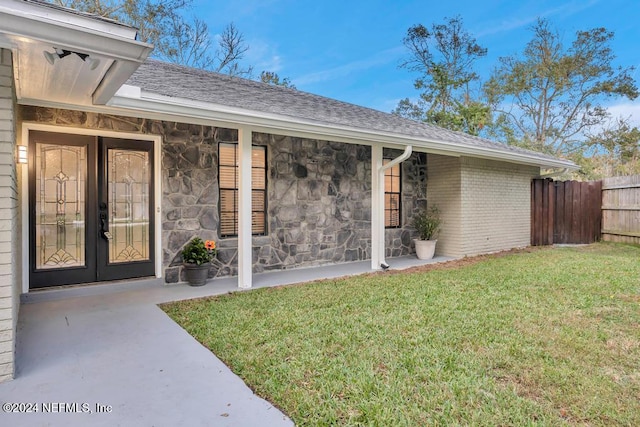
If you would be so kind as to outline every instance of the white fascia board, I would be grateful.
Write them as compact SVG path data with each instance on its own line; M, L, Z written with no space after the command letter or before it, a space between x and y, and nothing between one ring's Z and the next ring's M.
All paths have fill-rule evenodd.
M0 7L0 12L5 11L9 11L14 15L28 16L32 19L44 21L54 21L62 24L66 24L91 29L105 33L127 38L135 41L138 29L105 19L97 19L89 17L78 11L67 11L63 8L55 5L37 4L26 2L22 0L4 0Z
M123 84L114 95L119 97L140 99L142 95L141 87Z
M93 104L100 105L106 104L139 67L141 63L133 61L115 61L106 72L102 80L91 96Z
M229 123L231 127L239 125L250 126L254 129L269 129L276 133L284 131L303 132L321 139L348 139L369 145L373 143L403 147L407 145L430 152L456 156L478 157L546 168L568 168L574 170L579 169L573 162L557 159L542 159L533 154L497 150L488 147L464 145L453 142L414 137L384 132L351 128L344 126L330 125L297 118L247 110L215 104L164 96L140 91L139 97L123 91L116 94L109 103L110 106L134 110L152 112L161 115L206 120L213 120Z
M53 20L33 14L33 10L41 10L41 7L30 7L28 11L14 9L3 4L0 8L0 22L2 22L2 33L15 37L29 39L51 44L52 46L87 53L94 53L116 59L132 61L142 63L148 56L152 49L152 45L137 41L131 38L103 31L101 27L105 25L117 26L117 24L111 24L80 16L76 16L70 13L63 13L72 18L66 21L60 20ZM80 18L86 25L82 26L67 21L72 21ZM32 4L21 2L11 2L11 4L20 3L32 6Z

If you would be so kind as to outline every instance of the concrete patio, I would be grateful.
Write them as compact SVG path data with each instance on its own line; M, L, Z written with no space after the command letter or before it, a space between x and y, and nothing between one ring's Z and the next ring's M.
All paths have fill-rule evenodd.
M292 421L270 403L257 396L214 355L173 322L156 304L165 302L221 294L238 290L235 278L213 279L204 287L195 288L183 285L163 285L159 279L45 290L23 295L17 338L17 379L0 385L0 402L36 404L37 413L0 413L0 426L115 426L258 426L292 426ZM254 275L254 288L265 287L359 274L369 272L371 262L367 261ZM390 259L391 269L401 269L428 263L448 261L452 258L438 257L429 261L420 261L413 257Z

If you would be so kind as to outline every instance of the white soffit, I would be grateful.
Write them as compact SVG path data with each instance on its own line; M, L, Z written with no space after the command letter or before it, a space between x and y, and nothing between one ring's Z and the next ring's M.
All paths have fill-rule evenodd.
M135 40L136 30L130 27L51 6L19 0L5 0L0 5L0 46L10 49L14 52L14 70L18 102L24 103L45 102L56 102L81 106L96 103L106 103L117 90L147 57L153 47ZM46 60L44 52L55 53L55 48L89 55L91 59L99 60L99 64L92 70L88 61L84 61L75 53L62 58L56 58L53 65Z

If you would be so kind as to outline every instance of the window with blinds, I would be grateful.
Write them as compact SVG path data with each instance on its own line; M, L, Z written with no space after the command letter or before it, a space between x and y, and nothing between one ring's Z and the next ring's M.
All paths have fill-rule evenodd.
M385 228L397 228L401 227L401 169L400 164L398 164L386 170L385 171ZM386 164L391 160L389 159L383 159L383 163Z
M219 180L220 196L219 200L220 220L220 237L232 237L238 235L238 187L239 179L238 170L238 145L231 143L219 143ZM252 146L252 168L251 172L252 182L252 231L254 235L266 235L266 211L267 207L266 198L266 146Z

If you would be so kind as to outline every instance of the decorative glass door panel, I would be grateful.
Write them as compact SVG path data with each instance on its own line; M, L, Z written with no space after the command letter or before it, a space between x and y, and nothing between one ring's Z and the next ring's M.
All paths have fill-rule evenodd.
M30 287L34 288L150 276L155 272L154 248L153 143L149 141L128 140L90 136L31 131L29 135L30 152L29 169L29 226Z
M149 141L134 141L111 138L101 138L98 156L98 219L99 235L97 243L97 275L100 280L113 280L134 277L151 276L155 273L154 250L154 217L153 212L154 200L153 143Z
M52 269L64 267L85 267L85 219L86 211L85 202L87 175L87 147L78 146L35 143L36 182L35 207L36 256L35 265L36 270Z
M108 218L111 237L109 241L109 263L118 263L145 260L149 260L150 213L149 209L150 167L149 152L117 149L108 149L108 204L110 208Z

